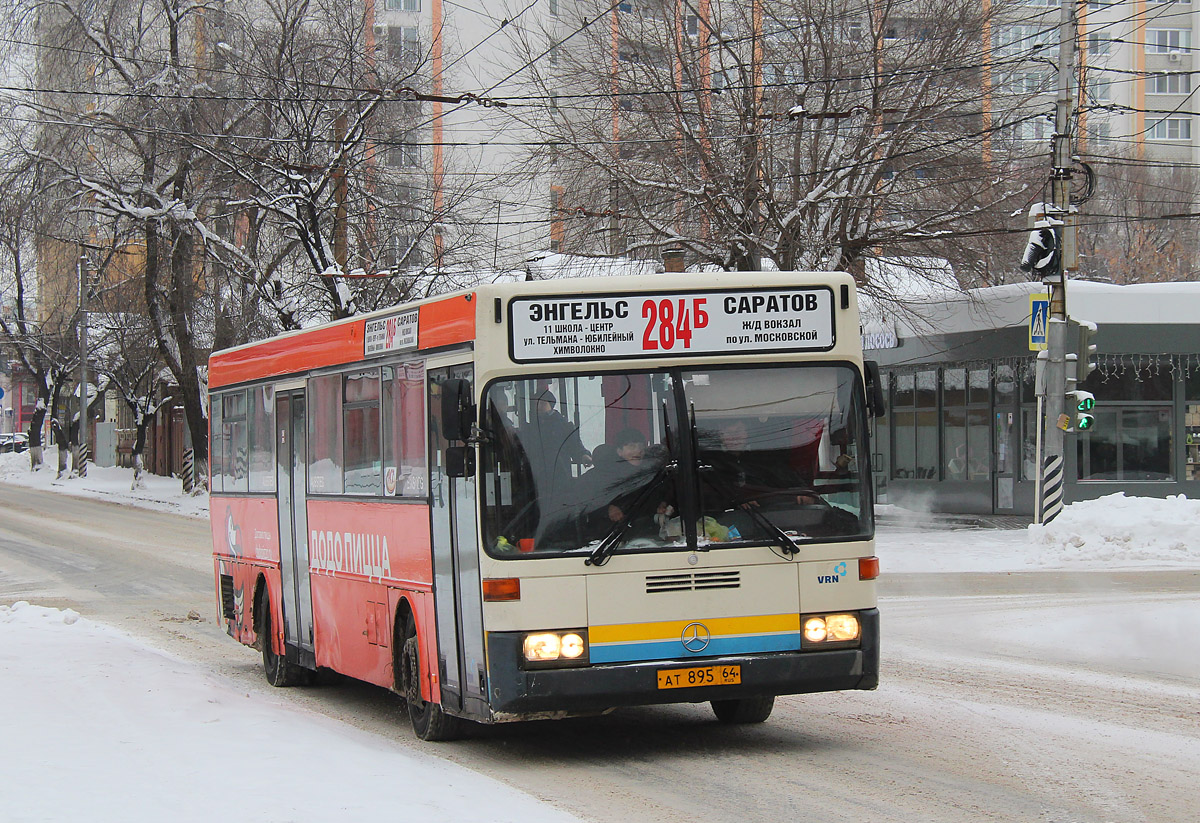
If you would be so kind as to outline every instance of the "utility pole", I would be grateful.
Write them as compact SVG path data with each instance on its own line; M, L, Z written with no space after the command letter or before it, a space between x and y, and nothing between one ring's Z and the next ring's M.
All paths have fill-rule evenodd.
M1045 431L1045 451L1042 469L1041 495L1035 515L1037 523L1048 523L1061 512L1063 505L1065 427L1061 425L1065 409L1067 334L1067 272L1078 268L1074 218L1069 211L1072 168L1072 147L1071 120L1074 97L1074 63L1077 26L1075 3L1063 2L1060 7L1058 71L1058 92L1053 143L1052 194L1052 209L1047 209L1046 219L1054 228L1057 239L1059 267L1043 279L1050 291L1045 390L1045 417L1041 422Z
M80 477L86 476L87 442L87 337L88 330L87 289L85 283L87 258L81 254L77 264L77 271L79 286L79 335L80 351L78 441L76 445L75 474Z

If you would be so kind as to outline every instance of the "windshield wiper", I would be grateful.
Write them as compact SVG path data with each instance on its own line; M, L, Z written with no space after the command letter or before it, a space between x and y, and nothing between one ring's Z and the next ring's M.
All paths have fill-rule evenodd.
M677 461L671 460L664 464L655 474L623 514L621 520L615 523L598 545L585 560L585 566L601 566L609 559L632 524L634 517L640 515L647 500L652 499L651 495L678 467Z
M780 541L780 547L789 556L798 554L801 550L797 543L777 525L753 506L749 506L741 509L747 513L753 520L770 534ZM719 494L732 501L736 496L731 489L711 475L716 471L714 466L702 464L698 466L700 477Z

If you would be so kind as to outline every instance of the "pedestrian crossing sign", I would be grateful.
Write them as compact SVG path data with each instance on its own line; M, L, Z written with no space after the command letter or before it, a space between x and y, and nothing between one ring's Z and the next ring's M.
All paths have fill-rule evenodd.
M1047 337L1047 332L1049 309L1049 294L1030 294L1029 350L1034 351L1046 350L1048 346Z

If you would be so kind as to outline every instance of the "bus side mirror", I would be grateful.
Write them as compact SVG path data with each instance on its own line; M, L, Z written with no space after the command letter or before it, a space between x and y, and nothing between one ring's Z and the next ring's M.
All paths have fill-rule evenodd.
M474 448L463 446L452 446L446 450L446 468L447 476L454 478L460 478L473 476L475 472Z
M466 441L469 437L476 410L472 401L470 381L463 379L451 379L441 385L441 420L443 437L449 441Z
M864 368L866 380L866 393L868 410L876 418L886 416L886 407L883 390L883 384L878 362L874 361L864 361Z

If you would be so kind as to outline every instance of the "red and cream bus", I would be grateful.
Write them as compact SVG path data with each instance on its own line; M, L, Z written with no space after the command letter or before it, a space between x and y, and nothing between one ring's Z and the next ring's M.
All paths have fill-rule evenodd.
M877 373L862 361L856 292L851 277L842 274L730 273L530 282L487 285L218 352L210 359L212 532L219 609L231 637L261 649L267 677L274 685L306 684L321 667L392 689L402 696L420 738L451 738L468 721L487 723L601 712L618 706L709 701L722 722L760 722L769 716L776 695L876 687L879 650L867 413L880 407Z

